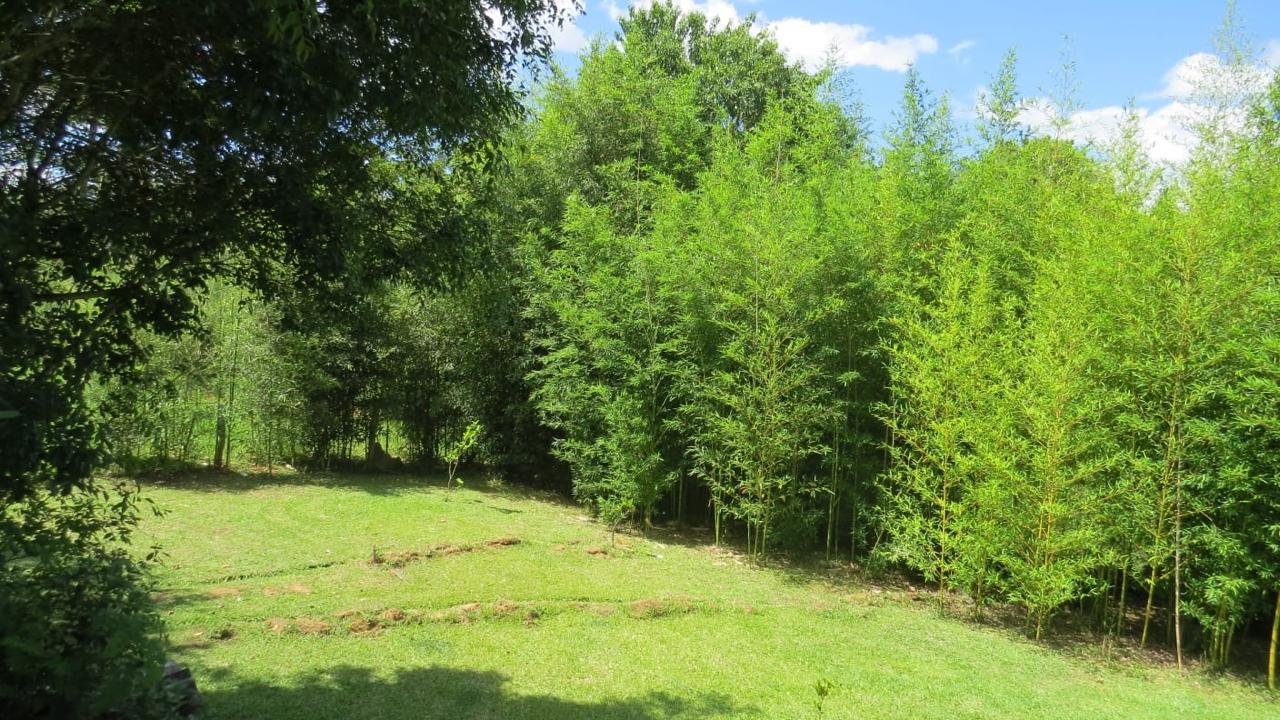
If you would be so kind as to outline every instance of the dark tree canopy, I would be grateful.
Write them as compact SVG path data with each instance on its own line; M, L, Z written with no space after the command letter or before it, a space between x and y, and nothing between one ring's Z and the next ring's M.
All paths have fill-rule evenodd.
M97 2L19 2L0 7L0 356L0 412L18 415L0 421L0 493L19 497L34 479L72 485L88 473L91 428L74 410L79 389L91 375L130 366L136 329L177 332L193 318L194 296L210 276L229 273L261 286L278 266L293 269L303 281L357 272L386 273L411 257L419 267L444 266L457 248L451 233L441 233L420 203L399 203L416 174L430 173L445 151L485 146L520 108L519 74L550 52L546 26L561 19L554 3L544 0L313 3L302 0L253 0L245 3Z
M160 717L165 703L157 685L164 651L144 567L127 543L137 515L135 494L95 481L101 420L86 403L86 388L97 379L129 376L145 355L140 342L147 334L174 335L196 326L207 281L219 275L275 296L284 286L315 292L414 270L432 279L451 274L467 251L464 214L444 186L490 155L501 130L521 112L520 77L549 54L548 25L561 19L551 0L326 0L245 0L241 2L55 1L14 0L0 7L0 534L0 716L26 717Z

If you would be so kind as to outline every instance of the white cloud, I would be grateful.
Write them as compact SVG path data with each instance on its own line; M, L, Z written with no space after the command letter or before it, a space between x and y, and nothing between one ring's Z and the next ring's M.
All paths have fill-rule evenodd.
M938 51L938 42L932 35L918 34L907 37L888 36L880 40L871 39L871 28L865 26L811 21L801 18L786 18L767 24L785 55L812 70L821 66L831 53L836 64L843 67L870 66L890 71L903 72L921 55Z
M1164 76L1162 89L1153 95L1154 97L1184 99L1189 97L1194 91L1198 84L1202 83L1220 64L1216 56L1202 52L1185 57L1176 63Z
M1147 99L1161 98L1175 100L1187 100L1207 94L1225 93L1237 96L1263 90L1271 79L1277 65L1280 65L1280 41L1271 41L1266 47L1257 64L1233 66L1223 62L1218 56L1203 52L1190 55L1181 59L1164 75L1162 88L1157 92L1144 95Z
M1265 46L1262 57L1263 64L1268 67L1273 69L1280 68L1280 40L1272 40Z
M790 17L771 22L759 14L754 24L755 30L767 30L772 33L788 60L800 63L811 71L821 67L830 52L834 52L833 60L841 67L867 66L900 72L916 61L919 55L938 52L937 39L924 33L903 37L889 36L877 39L872 36L872 29L863 25L813 21L805 18ZM674 0L674 5L683 12L699 12L726 26L745 22L745 15L729 0ZM606 9L615 21L626 14L614 0L609 0ZM631 5L644 8L651 7L655 0L634 0Z
M1190 126L1195 116L1194 109L1181 102L1172 102L1149 113L1145 110L1139 111L1140 137L1152 161L1179 164L1189 159L1192 151L1197 143L1197 139Z
M556 51L571 53L576 53L584 49L588 44L589 40L585 33L576 23L566 22L563 26L553 29L550 34L553 46Z
M1035 133L1047 135L1057 135L1077 143L1105 149L1119 140L1129 111L1122 106L1108 106L1072 112L1065 122L1058 122L1058 116L1047 99L1037 98L1029 101L1018 119ZM1152 161L1176 166L1187 161L1198 140L1190 128L1195 108L1180 101L1173 101L1153 111L1146 108L1134 108L1138 124L1138 140Z
M969 65L971 61L968 51L977 45L976 41L970 40L964 40L947 49L946 52L956 62L962 65Z
M589 44L589 39L583 30L574 22L566 21L561 27L551 29L550 36L555 51L570 53L576 53L584 49Z
M973 90L967 102L958 103L951 109L956 117L965 120L976 120L981 114L981 104L983 99L989 92L989 88L984 84L979 84Z
M551 27L549 33L553 48L557 51L568 53L577 53L588 45L589 40L585 32L578 26L577 21L585 12L585 6L575 0L553 0L556 13L563 17L563 24Z
M554 50L575 53L586 47L588 39L584 31L577 25L577 21L585 12L584 5L578 0L552 0L551 7L540 16L539 23L546 28ZM486 4L485 13L492 23L490 34L494 37L505 41L510 40L520 30L506 20L499 8ZM555 20L562 20L562 24L556 25Z
M609 0L604 6L607 13L610 19L615 22L626 16L627 11L614 0Z
M1183 58L1163 75L1161 90L1141 96L1145 101L1163 101L1154 108L1139 107L1134 109L1138 125L1138 139L1152 161L1170 165L1179 165L1189 160L1200 140L1194 127L1214 116L1228 128L1240 129L1245 123L1244 98L1265 88L1280 62L1280 41L1273 41L1266 45L1258 64L1236 67L1227 66L1217 56L1206 53L1196 53ZM1076 142L1105 148L1119 139L1128 111L1118 105L1075 111L1063 122L1056 122L1056 115L1047 99L1039 98L1030 101L1020 117L1021 121L1035 132L1043 134L1058 134Z
M742 18L735 6L726 0L705 0L705 2L698 2L694 0L674 0L673 3L675 7L684 13L697 12L719 21L721 25L738 24ZM642 8L647 8L653 5L654 0L635 0L632 5ZM618 8L619 17L625 16L625 12Z

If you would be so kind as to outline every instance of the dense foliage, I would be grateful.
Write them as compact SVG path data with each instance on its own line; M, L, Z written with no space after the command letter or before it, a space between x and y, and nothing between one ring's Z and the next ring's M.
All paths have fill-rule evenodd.
M1113 147L1086 147L1025 127L1012 52L977 107L976 138L962 138L948 107L910 70L895 123L874 138L831 72L812 75L786 63L770 36L656 4L625 17L615 42L595 41L574 77L556 73L540 91L532 118L505 133L502 167L473 161L475 150L442 141L426 156L392 154L382 135L363 137L351 154L387 150L383 164L360 165L360 181L401 190L392 209L379 200L344 204L332 237L313 227L200 255L223 271L265 251L319 245L359 261L327 274L304 262L266 273L275 293L267 301L233 285L212 284L203 295L204 333L171 341L161 320L137 314L151 358L142 382L100 381L93 394L116 458L261 465L360 462L385 470L401 460L456 465L459 442L478 440L477 459L509 469L513 478L564 476L575 495L611 523L697 522L744 540L750 554L825 546L827 554L908 570L935 584L940 608L967 607L980 616L993 602L1022 608L1028 634L1040 639L1069 607L1111 639L1124 633L1145 645L1165 634L1179 661L1194 648L1213 666L1226 667L1237 635L1276 639L1280 606L1280 80L1266 89L1224 81L1199 93L1196 155L1179 169L1148 164L1131 118ZM440 284L440 252L387 273L382 261L442 238L464 239L482 270ZM286 190L291 203L354 193L337 172L306 175L307 186ZM190 284L169 276L175 304L164 317L187 321ZM125 287L127 272L105 269L75 285ZM109 302L78 307L58 322L94 322ZM30 296L21 317L53 319L52 311ZM1239 53L1222 58L1223 73L1252 62Z
M293 405L276 355L249 341L266 325L215 296L203 313L214 321L215 344L164 340L197 327L210 278L222 276L275 298L300 285L330 308L356 289L399 275L437 283L468 265L465 200L439 191L452 163L470 167L492 160L495 139L521 111L520 74L549 53L548 27L562 12L545 0L456 0L432 3L259 1L240 3L18 1L0 5L0 467L1 713L8 717L96 717L109 712L147 714L141 703L159 677L159 643L140 558L123 547L137 513L130 489L104 488L94 475L103 458L100 409L130 409L125 449L191 458L202 422L216 428L215 465L239 449L228 429L239 412L269 418L250 441L268 457L279 453L283 427L309 427L316 407L366 399L309 398L311 405ZM152 382L137 386L134 369L151 348L171 369L143 368ZM304 333L298 344L321 345L330 338ZM111 403L88 402L90 388L112 397ZM259 369L250 385L238 377L245 366ZM335 443L330 435L312 433L312 443ZM196 409L211 388L212 407ZM161 391L178 403L154 404Z

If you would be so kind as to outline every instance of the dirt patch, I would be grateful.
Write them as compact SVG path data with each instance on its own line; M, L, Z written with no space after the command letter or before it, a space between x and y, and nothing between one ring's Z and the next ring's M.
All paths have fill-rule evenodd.
M270 618L265 622L268 628L274 635L282 635L287 628L287 621L281 618Z
M638 618L651 618L666 614L666 608L662 601L654 599L641 599L627 604L627 612L631 617Z
M344 619L350 617L356 616L360 614L359 610L353 609L344 609L346 610L341 610L334 613L334 617L340 619Z
M305 617L297 619L295 625L300 633L306 635L319 635L328 634L332 626L328 623L318 619Z
M208 590L205 593L208 597L218 599L237 596L241 595L241 590L239 588L225 586L221 587L215 587Z
M175 644L173 649L206 649L212 646L205 636L207 634L202 631L193 631L188 634L184 640Z
M497 548L514 546L522 542L518 537L505 536L486 541L478 545L440 544L429 547L423 550L408 550L392 552L377 556L375 560L371 560L371 564L385 564L395 567L402 567L413 562L438 557L444 557L468 553L485 548Z
M513 601L504 599L495 602L490 605L490 610L494 615L499 617L513 614L520 610L521 605Z
M378 620L371 618L358 618L349 625L350 632L360 634L365 634L375 632L379 626Z
M384 562L394 567L402 567L407 564L423 557L418 551L401 551L399 552L389 553L384 559L380 557L377 562L372 564L381 564Z
M484 607L479 603L465 603L442 610L432 614L431 618L436 621L451 622L461 624L470 624L475 619L475 615Z
M403 622L406 618L406 613L402 610L398 608L388 608L379 614L378 619L383 623L396 623Z
M211 633L210 637L213 639L222 641L229 640L235 637L236 633L234 629L230 626L224 626Z
M533 626L541 616L540 612L536 609L531 608L524 614L523 623L527 626Z
M276 597L285 593L304 594L309 594L313 591L308 587L302 584L294 583L281 588L273 587L269 586L262 589L263 596L272 597Z
M605 556L608 554L607 550L601 547L597 546L591 546L586 548L585 552L589 555L596 556Z
M696 609L691 601L683 599L664 599L647 598L634 601L626 605L626 612L630 617L638 619L650 619L669 615L690 613Z
M601 617L605 617L613 615L617 613L617 607L610 603L578 601L571 602L569 607L575 610L589 613Z

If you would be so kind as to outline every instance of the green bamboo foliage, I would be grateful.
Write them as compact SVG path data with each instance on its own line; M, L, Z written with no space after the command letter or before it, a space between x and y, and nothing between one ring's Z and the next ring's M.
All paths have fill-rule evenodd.
M635 515L649 524L657 505L676 477L663 453L667 446L665 421L672 405L672 323L657 291L655 274L645 266L636 237L614 234L606 210L570 200L560 245L535 270L541 286L532 299L531 311L540 321L541 366L531 376L536 388L533 397L546 423L560 434L552 450L572 468L575 494L595 504L614 523Z
M907 72L899 111L878 142L834 100L836 79L788 65L769 36L660 4L632 9L615 39L588 48L576 76L556 75L539 94L530 120L507 135L508 164L483 181L444 179L422 186L421 203L466 210L451 239L473 240L492 260L490 271L441 288L411 277L352 290L327 306L302 286L267 306L223 285L208 288L205 337L155 344L145 384L98 388L120 453L229 465L346 461L380 447L427 463L474 418L483 427L476 459L527 458L512 477L558 478L611 524L706 523L719 543L737 543L752 557L825 548L826 558L894 568L934 584L942 610L1015 607L1033 638L1051 636L1064 614L1091 624L1107 644L1165 645L1179 657L1227 668L1246 632L1269 643L1274 686L1280 641L1280 80L1260 92L1259 71L1241 43L1224 40L1221 72L1199 91L1201 143L1191 162L1173 169L1149 161L1137 112L1130 110L1110 144L1083 148L1067 140L1062 122L1048 138L1025 127L1014 52L995 71L974 118L975 144L961 149L946 97L933 98L917 70ZM1070 66L1062 74L1059 110L1072 107Z
M1013 421L997 433L1002 436L983 467L992 469L1005 496L999 499L1002 536L1008 542L998 556L1005 570L1004 584L1008 597L1024 607L1035 638L1040 638L1051 615L1067 603L1098 591L1094 572L1106 562L1108 520L1119 491L1113 485L1119 457L1115 434L1108 421L1117 409L1119 398L1100 383L1094 371L1105 359L1105 350L1098 342L1097 317L1078 282L1074 262L1048 262L1029 297L1030 312L1021 325L1011 364L1017 375L1002 398L1006 406L993 417Z
M966 514L985 512L970 496L977 482L976 425L990 416L991 389L1001 383L992 373L1000 368L999 362L990 362L1006 352L1001 327L1006 321L989 274L973 262L962 248L954 247L943 257L931 300L908 295L899 300L901 313L893 319L893 341L888 347L891 400L881 406L880 415L888 430L889 469L880 482L887 501L882 510L890 537L889 557L912 567L937 584L940 606L961 574L977 581L987 563L977 558L989 552L970 542L963 531Z
M764 553L782 525L791 533L811 523L816 498L830 489L819 475L821 458L831 452L831 431L842 415L829 359L839 352L822 332L825 323L843 310L845 298L832 294L835 249L820 233L822 211L819 198L796 167L808 159L839 151L834 125L801 124L795 113L781 111L768 115L742 148L729 137L718 147L714 161L690 202L679 204L654 232L663 234L681 268L676 281L682 288L686 362L683 417L695 473L709 484L717 515L726 514L745 523L752 554Z

